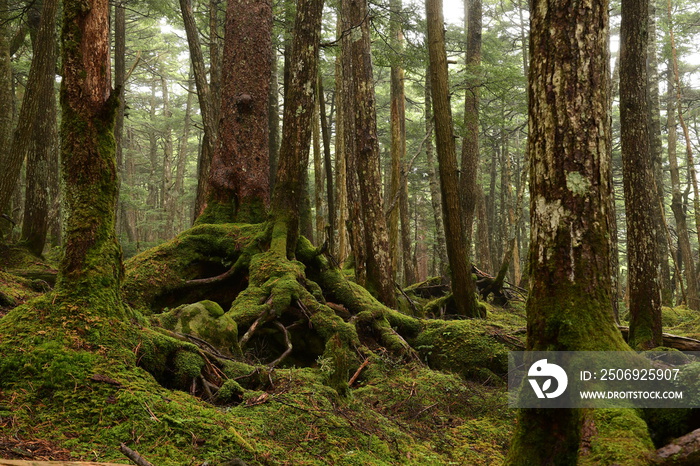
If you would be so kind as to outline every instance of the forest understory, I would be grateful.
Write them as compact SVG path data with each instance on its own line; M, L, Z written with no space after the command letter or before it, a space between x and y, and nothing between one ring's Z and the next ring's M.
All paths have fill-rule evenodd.
M0 344L0 457L33 460L126 461L118 446L123 443L154 464L262 464L498 464L504 460L515 423L516 410L507 408L507 351L524 349L525 331L524 303L514 300L501 307L483 301L487 319L466 319L450 314L449 289L439 277L398 291L401 312L383 306L302 236L298 241L295 261L277 252L270 224L201 224L126 262L122 291L127 319L103 317L75 304L76 299L51 290L52 265L17 247L3 248L3 262L13 272L0 271L0 293L3 298L0 328L7 336ZM580 464L644 464L656 456L655 449L700 426L696 412L662 409L650 414L621 410L595 410ZM664 309L665 327L672 333L700 338L700 320L685 308Z

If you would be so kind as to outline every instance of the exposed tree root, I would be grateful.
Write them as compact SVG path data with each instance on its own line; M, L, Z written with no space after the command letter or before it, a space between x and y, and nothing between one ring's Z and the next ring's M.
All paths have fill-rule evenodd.
M427 328L427 321L408 316L381 304L364 288L349 280L337 266L303 237L298 239L291 258L284 222L277 221L274 225L200 225L183 233L173 240L138 256L127 263L125 290L130 302L146 313L161 311L166 303L194 302L212 298L227 309L221 318L234 320L239 337L230 351L248 354L258 368L265 367L267 371L282 365L317 365L321 360L330 362L329 384L342 393L347 389L349 380L356 381L372 352L419 363L425 358L412 344ZM179 341L179 346L170 348L166 359L176 366L170 374L154 373L162 383L193 391L208 400L219 400L218 390L229 381L260 387L266 371L256 372L251 365L234 374L227 370L227 361L236 361L219 348L200 342L206 339L205 330L190 331L168 333ZM185 328L195 323L182 321L179 325ZM187 370L176 367L189 360ZM451 352L448 346L438 346L440 351ZM493 338L489 332L483 332L484 338ZM197 361L182 352L196 355ZM201 322L209 323L213 320L208 317ZM422 342L422 349L431 346ZM156 369L146 364L148 371Z

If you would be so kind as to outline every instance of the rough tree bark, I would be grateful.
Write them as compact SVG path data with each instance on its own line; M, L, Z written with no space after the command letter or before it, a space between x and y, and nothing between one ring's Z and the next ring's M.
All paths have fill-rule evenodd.
M232 0L227 5L226 28L223 62L221 118L219 123L217 142L209 176L209 191L206 208L197 221L201 223L217 223L226 220L247 223L257 223L265 220L269 203L269 130L268 123L269 79L260 79L261 76L270 76L271 56L272 9L269 0L258 0L249 3L242 0Z
M8 167L10 143L11 139L13 119L13 101L14 97L13 93L10 45L11 39L9 34L8 7L7 0L0 0L0 108L3 108L0 112L0 162L3 167ZM0 238L12 225L4 219L0 221ZM0 214L9 214L7 205L0 205ZM9 187L0 189L9 189Z
M648 0L622 0L620 59L620 97L621 143L627 230L628 284L629 291L630 333L629 343L633 348L648 349L661 345L662 338L661 313L661 297L659 283L659 257L657 239L657 213L660 207L656 189L648 189L655 186L651 154L648 122L649 110L646 67L648 23Z
M109 4L107 0L90 0L83 3L65 3L62 35L63 79L61 89L62 119L61 126L62 146L61 150L63 175L68 213L64 253L60 266L57 287L58 292L73 295L73 301L86 302L90 309L104 315L126 318L126 311L120 301L120 280L122 276L121 249L115 237L115 209L118 190L113 129L119 99L110 87L109 26Z
M324 155L323 155L326 184L326 192L328 215L327 237L330 254L336 254L336 236L334 231L336 220L336 211L335 192L333 178L333 165L331 159L330 129L326 112L325 97L322 75L319 73L318 81L317 96L319 103L319 108L322 138ZM331 104L331 110L334 105ZM338 126L336 119L336 128Z
M175 233L173 228L175 213L173 172L172 169L174 157L173 141L172 134L172 114L169 95L168 83L163 73L161 76L161 89L163 104L162 116L165 123L163 134L163 153L162 184L161 188L162 196L162 207L165 220L165 226L161 236L162 239L170 239Z
M364 236L363 240L366 253L366 287L377 296L379 300L392 308L396 303L394 289L393 272L389 250L387 225L382 207L381 180L372 66L371 60L368 7L366 0L344 0L341 4L341 15L346 16L349 22L354 28L350 35L350 40L343 43L350 47L348 53L350 59L352 73L347 78L352 89L353 107L355 149L350 157L355 159L355 174L357 179L364 226Z
M315 94L318 76L318 47L320 40L321 15L323 7L323 0L299 0L294 28L295 33L291 46L291 66L289 76L289 84L286 88L282 135L279 163L272 204L272 214L274 219L273 240L271 249L291 259L295 257L300 224L300 206L303 194L301 187L302 183L308 183L307 169L315 104Z
M610 254L608 216L611 188L609 180L610 162L608 102L608 3L604 0L583 0L574 10L566 0L535 0L531 6L529 96L529 141L530 192L532 219L530 255L530 292L527 304L527 350L624 350L628 348L615 326L611 310ZM579 408L550 410L522 409L506 463L513 465L549 464L576 464L585 412Z
M700 310L700 300L698 295L697 274L690 241L690 237L684 205L677 157L677 141L676 100L674 92L674 79L669 75L668 84L667 121L668 134L667 139L669 166L672 192L671 209L674 215L681 257L679 261L683 267L686 280L686 305L691 309ZM676 279L682 280L681 276Z
M425 120L427 140L426 143L426 161L428 168L429 183L431 196L431 203L434 215L436 238L436 254L438 263L437 270L440 275L445 274L445 267L447 267L448 262L442 212L442 202L438 178L435 167L433 148L433 134L434 121L432 111L432 105L430 79L430 71L428 67L426 71L425 88Z
M38 256L42 255L49 228L49 170L52 158L57 158L56 100L54 82L57 55L56 40L56 27L58 0L44 0L37 24L30 25L34 56L37 63L39 78L37 85L35 98L41 102L42 112L37 111L33 116L27 161L26 176L25 207L21 238L31 252Z
M656 1L648 1L648 14L647 57L646 66L647 70L649 111L649 124L650 150L657 195L660 208L654 210L656 226L656 237L660 267L660 286L663 306L673 306L673 297L669 261L670 250L666 235L666 230L664 218L666 214L664 201L663 150L660 116L659 77L656 32Z
M191 3L191 0L179 0L180 7L187 38L191 61L193 69L203 128L202 146L198 166L198 183L193 220L196 220L205 208L209 189L208 177L214 152L218 128L218 123L212 97L211 89L206 77L207 74L197 27L195 21Z
M477 175L479 163L479 105L481 81L479 75L480 71L481 57L482 0L466 0L465 5L465 27L467 34L466 68L468 75L466 86L464 123L465 127L461 158L460 192L463 214L463 225L468 258L471 258L472 236L474 217L478 193L477 184Z
M465 242L466 236L463 231L462 216L460 201L455 142L453 136L452 116L449 101L448 77L443 24L442 0L429 0L426 4L430 66L430 76L433 107L435 118L436 142L439 167L443 216L447 250L452 281L451 285L457 310L460 314L473 317L480 316L481 312L475 297L476 289L467 260L468 252Z

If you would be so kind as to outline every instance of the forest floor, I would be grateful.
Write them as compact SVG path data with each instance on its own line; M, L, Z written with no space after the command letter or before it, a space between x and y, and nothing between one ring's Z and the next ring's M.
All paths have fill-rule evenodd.
M376 344L361 366L352 369L347 391L341 392L328 381L334 365L322 350L316 359L297 366L292 359L271 370L255 357L275 342L260 335L254 349L222 366L221 377L227 380L215 397L207 397L193 388L183 390L175 381L184 374L172 374L167 383L155 381L152 370L122 366L106 359L107 348L77 356L41 337L22 367L13 367L13 355L0 349L5 360L0 361L0 459L113 461L126 463L118 445L125 443L155 465L222 465L239 458L249 464L499 464L504 459L516 421L516 410L508 408L506 387L507 353L524 347L525 312L523 302L501 308L485 303L489 318L482 320L449 320L422 318L424 330L408 342L416 351L418 358L399 357ZM628 410L596 410L597 438L587 447L586 464L638 464L655 449L643 420ZM51 265L34 258L25 257L0 273L0 327L13 324L16 306L42 308L42 294L48 290ZM679 335L700 336L700 321L684 308L664 309L664 323ZM422 299L408 289L407 294L422 309L444 309L444 298ZM158 345L157 338L140 340L131 350L141 358L151 357L143 346ZM4 370L28 375L21 380L2 380ZM150 328L158 319L140 324ZM35 336L18 335L21 340L30 340Z

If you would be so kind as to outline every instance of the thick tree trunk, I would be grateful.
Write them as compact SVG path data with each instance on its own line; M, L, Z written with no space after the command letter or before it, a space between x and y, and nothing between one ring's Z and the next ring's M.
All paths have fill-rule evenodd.
M481 57L482 0L467 0L465 4L465 27L467 31L467 40L466 65L469 78L466 85L464 122L465 128L461 158L460 190L463 215L463 225L468 261L471 256L473 223L478 193L477 186L477 175L479 163L479 110L480 88L481 83L479 78Z
M659 256L660 270L660 286L663 306L673 306L673 298L669 262L669 246L666 235L666 230L664 218L666 214L664 205L663 149L660 119L659 78L656 35L656 1L648 1L648 16L647 57L648 98L649 104L649 124L650 150L654 176L656 184L656 196L659 201L659 208L654 210L656 225L656 238Z
M611 188L609 181L610 162L608 102L608 3L604 0L585 0L574 9L563 0L536 0L531 4L529 100L530 137L528 141L532 222L530 254L530 292L527 304L527 350L623 350L628 348L614 324L611 308L610 254L608 216ZM522 409L506 463L513 465L550 464L576 464L585 412L579 409L550 410Z
M620 96L621 142L627 229L627 243L630 327L630 344L633 348L650 349L661 345L661 297L659 283L659 257L657 241L657 221L659 202L655 185L651 155L649 146L650 142L648 123L649 111L646 65L648 22L648 0L623 0L622 5L620 60Z
M468 263L468 249L465 244L465 235L463 229L458 180L455 143L453 136L452 116L449 101L448 77L443 24L442 0L429 0L426 4L430 65L431 90L435 120L436 138L442 199L442 207L448 257L452 281L452 290L458 312L463 315L475 317L481 315L475 296L475 286Z
M389 223L389 233L392 264L395 273L398 273L398 255L401 250L404 273L404 283L408 285L417 282L413 256L411 252L410 215L408 201L408 181L406 161L406 124L405 105L404 72L400 62L403 48L403 32L401 28L400 15L402 4L401 0L393 0L391 5L392 23L391 37L396 53L391 69L391 158L392 162L391 179L391 195L387 196L390 203L394 205L390 212ZM392 202L398 197L398 203Z
M3 169L0 173L0 212L6 213L11 199L18 184L21 168L24 160L31 148L34 140L32 136L34 131L34 127L44 103L41 99L42 94L41 90L47 86L47 81L53 83L55 63L51 63L51 56L55 56L55 52L48 47L42 47L35 51L30 70L17 124L12 139L10 149L6 156L0 163ZM44 34L54 34L46 28ZM44 38L41 43L46 43Z
M291 67L286 93L283 119L282 144L280 151L279 167L272 202L272 211L275 221L271 249L290 258L294 258L299 232L300 213L299 211L303 193L300 188L302 183L308 183L307 169L312 125L314 114L315 93L318 76L318 48L320 40L321 18L324 0L298 0L295 24L295 34L292 44L291 55L292 63L300 65Z
M435 168L433 149L433 134L434 121L432 111L432 105L430 79L430 71L428 67L426 71L425 90L425 115L426 135L427 139L426 144L426 162L428 169L429 184L431 196L431 203L434 216L436 236L435 240L436 244L437 270L440 275L446 274L445 270L448 264L444 226L442 212L442 202L438 177Z
M62 143L62 169L65 186L68 213L64 253L60 266L57 287L59 292L73 297L73 301L87 302L93 310L105 315L125 317L125 312L120 300L120 282L123 272L120 247L115 236L115 208L118 191L113 130L118 104L117 95L110 92L109 23L109 5L107 0L91 0L80 4L64 3L64 25L62 31L63 61L63 79L61 89L62 117L61 129Z
M7 0L0 0L0 107L2 110L0 112L0 161L5 171L10 159L10 147L13 119L13 99L12 70L11 61L8 12L9 13ZM7 201L5 201L4 205L0 205L0 214L5 214L9 215ZM0 232L6 231L10 225L4 220L0 220Z
M341 4L341 15L347 18L349 24L357 28L351 35L350 40L343 43L349 47L348 54L352 73L348 76L353 105L354 133L355 149L350 157L354 158L356 179L364 226L364 246L366 253L366 287L377 296L380 301L390 307L395 306L393 272L389 250L387 226L382 206L380 163L376 119L375 101L370 46L369 24L367 12L368 8L366 0L344 0ZM357 254L354 259L359 263Z
M126 182L126 164L124 158L124 137L125 99L126 91L125 87L126 71L126 10L123 2L119 1L114 4L114 35L115 89L118 89L121 97L119 103L114 132L115 136L116 157L120 188ZM136 227L133 221L134 214L126 203L118 202L118 218L119 232L123 229L126 233L128 241L134 244L137 240Z
M269 99L268 117L269 135L269 148L270 170L269 178L272 184L270 189L274 191L274 182L276 177L279 155L280 137L279 96L278 62L277 49L278 37L273 34L272 42Z
M31 140L27 160L25 207L21 237L30 251L37 255L42 255L49 227L49 171L51 158L56 156L57 149L56 104L54 80L57 55L56 40L56 27L58 0L44 0L38 25L32 27L33 48L40 78L37 85L35 98L42 103L42 111L35 114L30 136Z
M250 3L243 0L231 0L227 7L223 68L222 102L216 147L209 175L210 190L206 209L197 221L201 223L216 223L230 221L253 223L265 220L269 203L269 128L268 123L269 79L260 79L261 76L270 77L272 13L270 0L257 0Z

